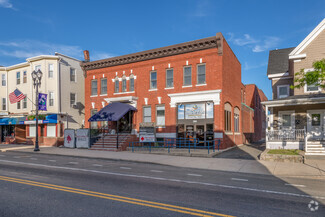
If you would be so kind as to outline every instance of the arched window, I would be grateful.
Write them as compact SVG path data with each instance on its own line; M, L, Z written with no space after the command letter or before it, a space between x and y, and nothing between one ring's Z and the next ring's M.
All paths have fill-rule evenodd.
M232 107L229 103L225 103L224 111L225 117L225 131L231 132L232 130L231 121L232 123L231 119Z
M119 91L119 79L117 76L115 79L115 93L118 93Z
M122 92L126 92L127 87L126 86L126 79L125 74L122 78Z
M234 110L234 131L236 132L240 132L239 123L240 123L239 121L240 111L238 107L235 107Z
M134 75L132 74L130 75L129 86L129 90L130 92L134 91Z

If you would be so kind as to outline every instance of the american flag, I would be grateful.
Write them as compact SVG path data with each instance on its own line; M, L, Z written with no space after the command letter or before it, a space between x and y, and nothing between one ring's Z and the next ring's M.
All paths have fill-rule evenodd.
M26 96L21 92L17 89L16 89L11 93L9 95L9 99L11 104L18 102L24 99Z

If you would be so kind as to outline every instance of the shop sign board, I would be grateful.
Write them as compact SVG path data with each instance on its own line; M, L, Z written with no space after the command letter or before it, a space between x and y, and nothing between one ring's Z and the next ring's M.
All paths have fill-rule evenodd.
M205 119L205 104L186 104L185 107L185 119Z
M142 123L144 124L140 124L139 133L139 141L142 142L154 142L156 141L155 128L154 123Z
M90 136L89 129L77 129L76 132L76 147L79 148L89 148L90 144Z
M71 148L75 148L75 130L71 129L65 129L64 134L64 147Z

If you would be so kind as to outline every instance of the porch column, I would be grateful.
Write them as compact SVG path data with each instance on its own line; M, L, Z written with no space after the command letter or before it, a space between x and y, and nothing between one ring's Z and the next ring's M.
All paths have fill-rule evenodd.
M268 111L268 107L266 104L265 109L266 115L265 113L266 117L266 129L265 127L266 132L265 137L266 135L266 139L265 140L267 144L268 140L268 134L269 120Z

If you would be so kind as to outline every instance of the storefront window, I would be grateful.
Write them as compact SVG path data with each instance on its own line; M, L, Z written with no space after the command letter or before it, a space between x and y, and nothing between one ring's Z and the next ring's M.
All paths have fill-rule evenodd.
M183 104L178 105L178 113L177 111L178 120L187 119L213 119L214 115L214 110L213 112L214 107L212 102L207 102L209 103L201 103L187 104L183 105Z
M36 135L36 125L30 125L29 128L29 137L35 137Z
M211 103L207 103L206 106L206 118L213 118L214 114L213 108L214 110L214 105L211 101Z
M184 105L178 105L178 117L179 121L180 119L184 119L185 117Z
M56 124L48 124L47 127L47 137L56 137Z
M165 126L165 106L163 105L159 105L161 106L157 106L156 109L156 118L157 126Z

